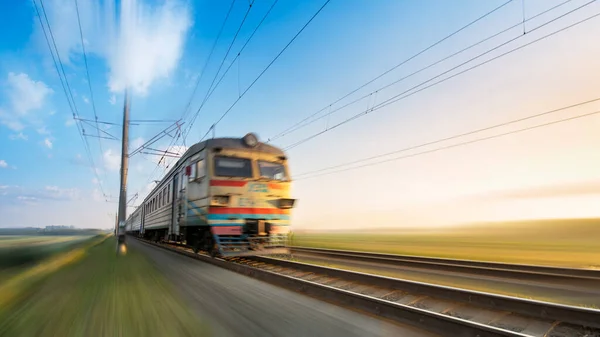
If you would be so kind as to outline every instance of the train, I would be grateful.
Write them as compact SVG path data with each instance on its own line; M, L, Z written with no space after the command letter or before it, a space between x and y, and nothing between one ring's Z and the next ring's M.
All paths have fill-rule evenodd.
M212 138L195 144L190 147L127 219L125 223L125 234L159 242L172 242L191 247L195 253L203 250L214 256L230 257L260 255L289 254L290 215L298 200L290 197L292 181L288 166L288 159L282 149L259 141L256 133L249 133L240 138Z

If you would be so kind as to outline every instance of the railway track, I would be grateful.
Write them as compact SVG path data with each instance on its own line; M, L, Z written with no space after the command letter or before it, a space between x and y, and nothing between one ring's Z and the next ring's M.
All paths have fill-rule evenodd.
M600 310L569 306L486 293L368 274L268 257L255 257L220 259L201 254L195 254L189 249L178 245L162 244L141 240L147 243L277 285L321 299L404 324L409 324L445 336L476 336L480 337L493 336L526 336L555 337L578 336L600 336Z
M600 270L590 269L557 267L521 264L514 264L466 260L438 258L417 256L388 254L354 251L303 247L292 247L292 254L302 256L316 256L337 259L368 262L386 266L415 268L457 273L477 274L483 276L507 278L535 281L539 280L560 282L564 283L593 284L597 286L596 282L600 282Z

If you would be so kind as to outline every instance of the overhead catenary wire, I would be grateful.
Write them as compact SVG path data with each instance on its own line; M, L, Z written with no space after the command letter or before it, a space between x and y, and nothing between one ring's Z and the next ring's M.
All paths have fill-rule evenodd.
M258 24L245 42L241 49L238 52L235 58L214 86L206 99L209 99L212 94L217 88L231 67L232 64L238 59L240 55L252 39L267 17L275 6L279 0L275 0L267 12L262 18ZM148 180L148 182L152 180L153 176L164 159L164 157L161 157L155 166ZM176 138L173 138L169 144L168 149L172 148L177 140L181 137L181 133L178 133ZM221 34L219 33L217 38L214 43L210 55L212 55L213 51L218 40ZM190 100L182 117L184 120L185 114L191 103L191 100ZM198 78L194 92L194 94L197 89L198 84L201 78ZM223 25L224 25L230 15L228 14ZM165 165L165 169L167 169L169 165ZM185 140L182 145L185 147ZM191 126L186 129L191 130ZM232 7L230 7L229 14L231 11ZM204 67L206 69L206 63ZM201 72L204 73L204 70Z
M199 85L206 71L207 66L211 59L220 38L232 11L234 7L236 0L233 0L221 25L215 41L214 41L210 52L196 81L194 88L186 105L183 112L180 120L183 121L187 118L187 116L190 111L191 104L194 98L197 91ZM151 173L148 182L152 179L154 174L166 156L166 151L163 156L159 159ZM167 147L167 150L173 147L175 143L182 135L182 134L179 130L174 138L172 138ZM186 139L184 135L183 140L184 147L186 143Z
M247 10L231 42L230 43L225 55L222 60L204 97L200 106L196 112L189 125L187 130L191 130L194 123L208 99L209 95L222 68L224 63L229 55L230 52L251 10L255 0L253 0L249 5ZM182 135L185 143L187 134Z
M241 94L217 120L216 122L212 123L211 128L213 128L222 121L225 117L237 104L244 96L257 82L266 72L279 58L297 38L308 26L322 11L330 2L332 0L326 0L325 2L317 11L302 27L284 47L271 61L251 83ZM209 129L200 140L200 141L204 140L211 130L209 127Z
M40 12L37 2L34 0L34 7L48 47L58 76L74 120L77 125L78 131L83 143L94 174L105 200L108 201L108 196L105 192L94 161L89 144L85 136L85 131L82 125L80 125L79 116L77 108L64 68L49 21L44 6L43 0L39 0L42 11ZM47 32L43 22L44 20L47 26ZM42 13L44 18L42 20Z
M600 102L600 97L599 97L546 111L496 124L446 137L427 142L380 154L343 163L319 169L298 174L296 177L308 176L323 172L332 170L343 167L370 161L376 159L382 158L401 153L416 150L425 147L473 135L484 132L518 123L563 111L593 103Z
M211 59L217 44L220 38L224 28L227 22L234 7L236 0L233 0L229 8L225 18L222 23L216 38L213 44L210 52L197 79L193 90L187 103L181 118L185 119L189 111L190 107L199 85L206 71L207 66Z
M100 149L102 166L106 166L104 160L103 156L104 152L102 145L101 139L105 137L100 137L100 128L98 122L98 116L92 87L91 80L87 58L87 52L86 54L85 44L81 22L80 14L78 4L78 0L74 0L79 31L81 44L88 85L88 87L90 94L90 98L96 126L99 148ZM106 173L104 176L106 177Z
M206 102L212 95L218 87L231 68L236 62L239 58L246 47L252 39L267 17L275 6L279 0L275 0L269 9L260 21L248 38L244 44L238 52L236 56L230 63L227 69L223 73L217 82L212 88L212 91L209 87L209 91L202 104L194 117L194 120L192 121L188 130L192 127L195 121L195 118L199 113L202 108ZM240 91L239 78L239 73L238 76L238 91ZM237 95L241 95L241 91L240 93Z
M596 111L545 123L506 132L490 136L479 138L474 140L466 141L433 149L411 154L379 161L342 169L307 176L296 179L297 180L303 180L331 174L373 166L399 160L411 158L423 155L455 148L471 144L485 141L519 133L536 129L570 121L600 114L600 110Z
M453 53L429 64L400 78L356 99L332 110L332 106L364 87L364 85L351 92L331 103L325 107L309 116L301 121L294 124L283 131L269 138L268 142L276 140L292 133L316 122L324 118L328 118L335 113L359 102L379 92L404 81L416 75L437 65L481 44L486 42L515 28L523 24L519 22L472 44ZM566 0L527 19L526 22L535 19L572 1L573 0ZM317 115L329 108L327 113L311 120L311 118ZM367 83L369 84L382 75Z
M509 0L496 7L490 11L478 17L460 28L409 57L363 84L314 113L291 126L285 130L269 138L267 142L280 138L281 134L288 132L291 129L315 116L362 89L395 70L428 51L473 25L501 9L513 1L514 0Z
M431 84L421 87L421 86L446 74L478 58L502 47L525 35L520 35L468 60L452 68L402 92L393 96L382 102L368 109L358 113L330 127L326 130L320 131L284 148L284 150L289 150L313 139L323 134L359 118L374 111L378 110L444 82L484 65L538 42L597 17L600 16L600 12L593 15L540 37L520 46L514 48L475 65L460 71ZM530 31L531 32L559 19L596 1L592 0L576 9L564 14L545 23L537 27Z

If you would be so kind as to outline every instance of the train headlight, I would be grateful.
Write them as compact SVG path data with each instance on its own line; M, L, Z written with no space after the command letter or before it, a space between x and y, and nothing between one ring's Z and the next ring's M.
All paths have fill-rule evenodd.
M293 199L281 198L283 199L279 199L279 208L285 209L289 209L294 207L296 200L297 199Z
M227 206L229 203L229 196L213 196L210 203L210 206Z
M246 145L250 147L254 147L258 144L258 140L257 136L253 133L249 133L243 137L243 140Z

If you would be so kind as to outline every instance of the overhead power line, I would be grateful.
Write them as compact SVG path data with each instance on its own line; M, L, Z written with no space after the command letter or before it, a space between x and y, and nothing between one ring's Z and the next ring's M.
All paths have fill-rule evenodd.
M219 74L225 61L229 54L250 12L251 11L254 0L252 0L231 42L224 57L223 57L221 62L214 77L199 108L193 118L190 124L189 128L191 129L195 120L199 114L202 108L205 104ZM187 135L184 134L184 143Z
M206 71L207 66L210 61L227 22L234 7L236 0L233 0L223 21L221 25L215 41L214 41L210 52L197 79L193 90L181 116L180 121L185 121L190 110L189 109L197 91L199 85ZM149 182L158 168L167 155L167 152L164 153L156 164L148 180ZM182 133L179 129L176 136L172 138L168 145L167 150L173 147L176 141L181 137ZM183 143L185 147L185 138L183 138ZM163 133L162 131L159 135ZM144 187L140 187L140 189Z
M240 95L233 103L220 117L217 121L213 123L211 127L203 136L200 141L204 140L211 130L213 128L222 121L225 116L233 109L241 99L254 85L279 58L306 28L330 2L332 0L326 0L325 2L317 11L303 26L274 58L251 83Z
M148 148L150 146L166 136L170 136L173 137L169 134L172 132L180 129L183 123L180 123L180 121L176 121L176 122L170 125L161 131L161 132L154 136L136 149L130 152L129 157L133 157L136 154L143 150Z
M238 60L244 50L255 34L261 26L272 10L275 6L279 0L275 0L269 9L260 21L242 47L238 52L235 58L231 62L216 84L210 92L207 98L210 98L221 82L227 74L231 68Z
M330 108L334 105L376 81L386 75L402 66L433 48L471 26L489 16L495 12L501 9L513 1L514 0L509 0L499 6L484 14L453 32L416 53L375 77L331 103L314 113L279 133L269 138L268 141L269 142L281 137L285 133L322 112Z
M275 0L267 12L262 18L242 47L238 52L234 59L219 79L210 92L206 98L207 101L210 98L230 69L231 67L240 56L243 51L252 39L265 20L272 10L278 1L279 0ZM164 159L165 159L163 155L156 164L150 176L148 181L152 180L154 174L157 170L160 164ZM181 136L182 133L178 133L177 136L172 139L167 149L172 148L173 146ZM186 106L186 110L182 116L182 120L184 120L188 109L191 103L191 99ZM198 78L196 86L192 99L197 89L198 84L201 79L202 78ZM213 46L213 50L220 36L220 32ZM191 128L191 124L187 129L186 136ZM185 146L185 139L182 144ZM165 168L165 171L168 167L168 164ZM204 74L204 68L202 72ZM203 67L206 68L206 65ZM212 50L211 53L212 56Z
M250 4L240 25L231 43L230 44L225 56L224 56L215 76L200 106L192 119L190 124L188 128L188 132L190 131L196 119L200 113L202 109L208 100L210 98L232 66L238 59L242 52L253 37L258 29L262 24L273 8L276 4L278 0L273 3L267 12L263 17L252 33L238 52L236 56L230 63L227 69L222 75L217 83L215 85L214 83L219 74L222 67L240 31L243 26L246 19L255 1L253 0ZM185 133L184 138L184 143L187 136Z
M185 119L199 85L205 73L208 64L210 60L223 31L224 28L228 20L234 6L236 0L232 0L231 4L224 20L222 23L219 31L217 37L213 43L211 50L197 79L194 88L182 115L182 119Z
M78 5L78 0L74 0L79 31L85 67L88 85L93 112L95 120L100 153L104 155L101 139L106 137L100 136L100 129L98 123L98 116L96 108L94 96L91 83L91 78L88 65L84 39L83 34L80 15ZM103 166L105 166L104 159L101 154L101 161ZM106 177L106 173L104 176Z
M552 36L590 20L600 15L599 13L593 15L540 37L527 43L500 54L482 62L453 74L431 84L420 87L458 68L471 62L476 59L502 47L518 39L524 35L520 35L480 54L452 68L402 92L391 97L386 100L352 116L322 131L318 132L284 148L284 150L289 150L313 139L323 134L370 113L395 103L406 98L451 79L510 54ZM549 24L590 4L596 0L593 0L573 10L572 10L537 27L530 31L531 32Z
M42 11L39 10L37 2L34 0L34 5L37 15L40 24L56 70L58 75L73 118L77 124L78 132L84 144L85 149L93 171L106 202L109 196L105 192L98 174L98 170L93 159L93 156L88 142L85 136L85 130L79 120L79 116L77 108L64 68L49 21L44 6L43 0L39 0ZM44 20L46 22L47 28L44 24ZM42 13L44 18L42 20Z
M600 114L600 110L596 111L571 117L565 118L550 122L539 124L532 126L485 137L450 145L445 146L407 155L392 158L375 162L347 168L311 175L307 175L295 180L303 180L336 173L352 170L383 164L389 162L405 159L442 151L467 145L484 141L498 138L536 129L561 123Z
M269 138L267 142L270 142L283 137L325 118L329 117L338 111L342 110L363 100L369 98L386 89L410 78L443 62L452 58L464 52L522 25L522 21L504 29L455 52L406 75L371 92L332 110L333 105L338 103L392 70L402 65L415 56L408 59L363 85L302 120L294 124L283 131ZM566 0L525 20L527 22L556 9L573 0ZM491 11L485 15L463 27L457 31L447 36L446 38L455 34L479 20L492 13ZM311 119L328 109L327 114ZM498 7L492 11L498 10Z
M600 97L596 98L547 111L539 113L497 124L450 136L412 146L356 160L324 168L298 174L296 177L309 176L322 172L370 161L376 159L382 158L401 153L416 150L421 148L456 139L503 127L552 114L574 108L579 107L596 102L600 102Z

